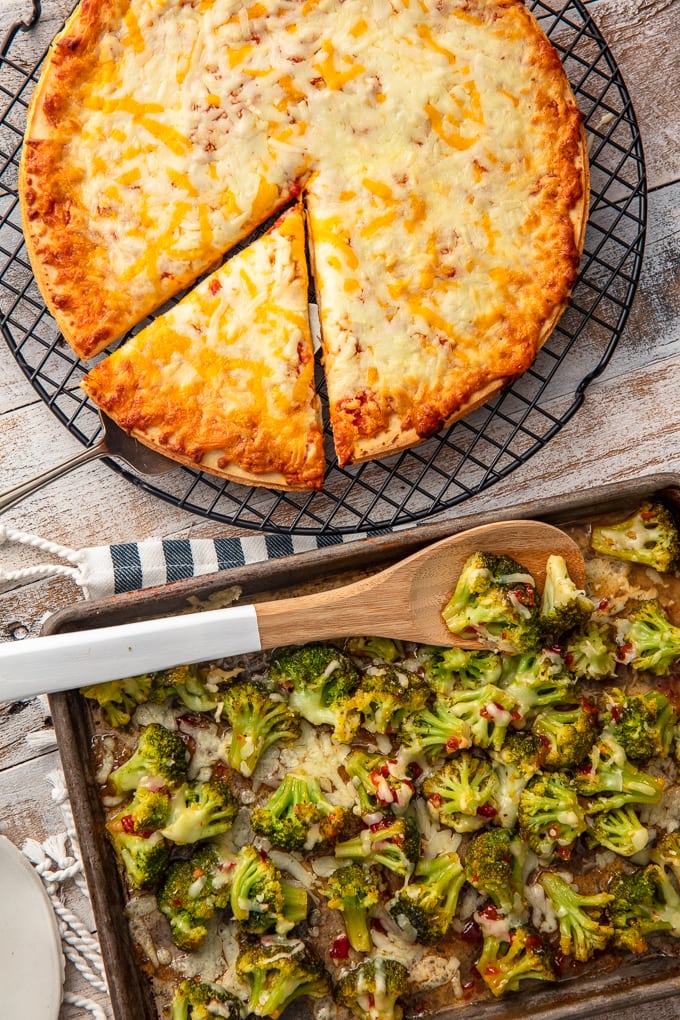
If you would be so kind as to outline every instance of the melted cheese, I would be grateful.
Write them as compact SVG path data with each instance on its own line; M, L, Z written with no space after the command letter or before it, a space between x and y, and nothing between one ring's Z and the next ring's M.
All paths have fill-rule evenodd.
M129 0L122 19L102 17L91 44L86 75L75 68L59 128L49 126L49 71L32 119L32 140L59 135L59 164L69 168L69 224L89 253L87 274L51 257L36 233L31 249L47 299L76 350L88 357L195 278L302 188L305 194L321 320L331 419L340 463L412 443L452 419L490 385L501 384L529 366L575 276L581 222L583 165L578 113L554 53L521 3L496 0L445 0L441 3L394 3L389 0L325 0L302 7L297 0L266 0L246 7L236 0ZM265 366L243 365L253 383L257 408L271 385L269 360ZM25 195L39 184L37 171L27 166ZM84 289L98 308L83 308Z

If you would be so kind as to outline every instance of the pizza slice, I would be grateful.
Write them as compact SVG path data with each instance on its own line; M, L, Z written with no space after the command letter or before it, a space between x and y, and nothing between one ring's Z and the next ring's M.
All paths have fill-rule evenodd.
M308 281L302 212L297 205L286 212L267 232L202 281L193 291L90 371L81 384L86 393L125 430L146 445L178 461L234 481L283 489L316 489L322 486L324 471L323 428L314 382L314 358L308 318Z

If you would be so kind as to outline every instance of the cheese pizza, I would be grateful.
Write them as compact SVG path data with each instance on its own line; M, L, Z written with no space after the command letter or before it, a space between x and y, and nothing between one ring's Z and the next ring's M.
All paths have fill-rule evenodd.
M323 427L314 382L314 354L307 316L308 284L302 213L294 206L267 232L210 275L181 300L89 372L82 387L118 424L145 444L177 460L239 482L283 488L321 488L324 474Z
M557 54L520 0L166 0L83 0L52 47L31 104L20 175L25 235L36 279L65 337L81 357L90 358L208 270L271 216L302 195L306 211L311 265L319 307L330 422L340 465L405 449L463 416L528 368L562 312L576 277L587 211L587 164L581 119ZM266 267L255 287L268 288Z

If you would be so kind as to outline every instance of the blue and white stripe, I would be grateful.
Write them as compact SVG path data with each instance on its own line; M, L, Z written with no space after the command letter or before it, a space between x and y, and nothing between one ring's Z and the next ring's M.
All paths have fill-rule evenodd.
M90 548L77 551L77 560L80 571L79 581L88 598L99 598L164 584L263 561L270 560L353 541L365 537L365 534L308 536L273 534L260 534L241 538L197 539L162 539Z

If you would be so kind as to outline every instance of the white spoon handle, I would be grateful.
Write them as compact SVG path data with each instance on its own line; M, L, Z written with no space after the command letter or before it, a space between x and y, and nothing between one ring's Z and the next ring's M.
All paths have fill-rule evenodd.
M255 607L247 605L76 632L49 635L20 642L0 644L0 700L17 700L164 669L186 663L204 661L261 650L261 643Z

